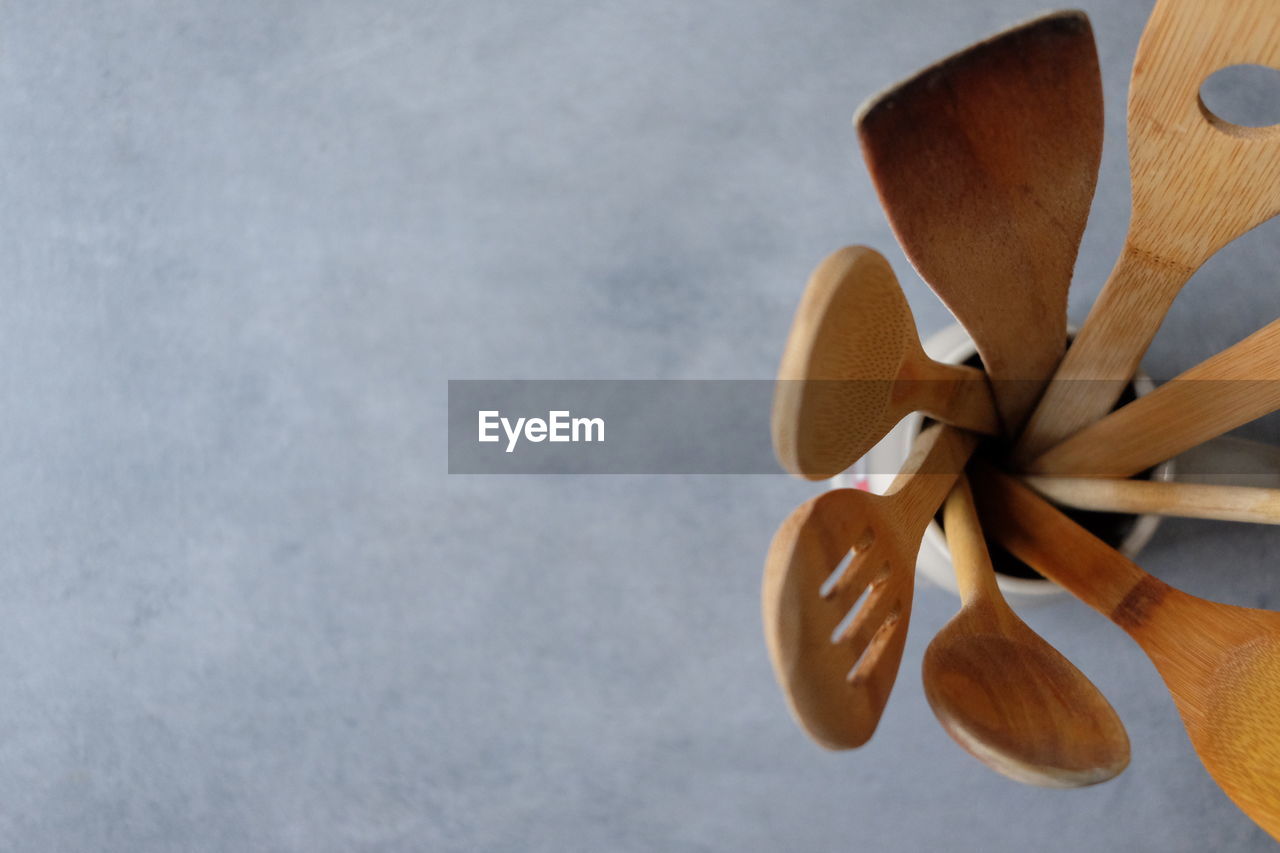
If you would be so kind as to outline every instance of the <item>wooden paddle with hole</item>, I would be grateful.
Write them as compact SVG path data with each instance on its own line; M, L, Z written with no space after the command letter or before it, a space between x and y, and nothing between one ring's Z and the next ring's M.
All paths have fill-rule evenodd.
M1040 474L1127 477L1244 424L1280 409L1280 320L1276 321L1077 433L1027 465L1028 472Z
M840 473L870 449L908 413L919 410L940 421L991 434L998 432L998 421L986 376L973 367L937 363L925 355L907 302L887 261L871 248L853 246L834 252L814 270L798 308L779 369L772 412L772 435L776 456L787 471L811 479L823 479Z
M895 681L905 641L912 601L917 554L924 531L962 470L977 441L974 435L937 423L919 435L912 453L885 496L852 489L832 490L801 505L777 530L766 561L762 593L764 632L775 674L798 723L818 743L833 750L862 746L874 732ZM856 552L839 578L824 592L824 586L851 550ZM849 624L833 638L865 591L866 595Z
M1096 686L1061 654L1017 617L1000 593L967 481L962 476L947 499L944 513L945 531L963 607L931 642L924 655L922 674L926 696L941 725L963 748L992 769L1019 782L1049 787L1079 787L1103 782L1119 774L1129 763L1129 741L1122 722Z
M1272 0L1158 0L1139 44L1130 86L1128 130L1133 209L1123 252L1021 438L1016 458L1027 462L1106 414L1121 394L1183 285L1211 255L1239 236L1280 212L1280 126L1253 128L1229 124L1211 113L1199 98L1199 87L1211 73L1235 64L1255 64L1280 68L1280 4Z
M1115 622L1139 643L1160 672L1178 708L1190 739L1208 772L1233 801L1271 835L1280 840L1280 613L1216 603L1185 594L1153 577L1059 512L1017 481L990 468L978 468L973 477L983 528L1018 557Z
M1021 480L1042 496L1064 506L1095 511L1162 515L1276 525L1280 523L1280 490L1257 487L1102 478L1027 476Z
M1062 356L1066 338L1067 292L1095 186L1103 139L1103 98L1092 29L1083 12L1056 12L1022 24L948 58L867 102L855 118L864 156L890 222L910 261L971 335L990 376L1007 435L1017 433Z

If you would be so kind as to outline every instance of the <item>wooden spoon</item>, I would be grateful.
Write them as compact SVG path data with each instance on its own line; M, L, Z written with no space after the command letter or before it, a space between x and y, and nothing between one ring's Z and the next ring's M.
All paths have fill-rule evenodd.
M969 366L941 364L928 358L921 347L910 308L886 259L870 248L853 246L841 249L824 260L813 273L797 310L778 374L772 413L772 433L776 456L787 471L809 479L823 479L838 474L862 456L911 411L921 411L938 420L990 434L998 432L998 421L988 384L982 372Z
M1010 477L982 467L975 474L974 483L983 526L1012 553L1114 621L1138 642L1158 669L1172 695L1194 747L1214 780L1241 809L1275 838L1280 839L1280 639L1280 613L1216 603L1188 595L1152 577Z
M1136 369L1176 295L1193 273L1218 249L1280 212L1280 126L1253 128L1229 124L1210 112L1197 95L1202 82L1216 70L1238 63L1280 67L1280 5L1273 0L1158 0L1139 44L1130 86L1128 130L1133 212L1123 252L1022 437L1016 457L1029 460L1107 413Z
M1129 740L1118 715L1093 683L1053 647L1023 623L1009 607L999 591L967 482L962 477L947 499L944 518L946 535L964 606L930 643L923 660L923 680L927 699L944 729L966 750L995 771L1022 783L1051 787L1079 787L1103 782L1119 774L1129 763Z
M1021 480L1039 494L1063 506L1094 511L1163 515L1276 525L1280 523L1280 490L1269 488L1174 482L1158 482L1124 479L1027 476Z
M1243 340L1190 369L1146 395L1081 430L1027 465L1027 471L1040 474L1128 477L1239 426L1280 409L1280 320L1276 320Z
M1067 291L1095 187L1103 139L1103 100L1095 44L1088 19L1082 12L1057 12L1029 21L954 55L867 102L855 117L864 156L890 222L910 261L971 335L990 376L1007 435L1017 433L1063 354L1066 338Z
M976 436L937 423L920 434L910 457L884 497L853 489L832 490L799 506L777 530L766 561L762 595L764 631L775 674L798 723L818 743L833 750L862 746L874 732L895 681L906 637L914 587L915 563L922 535L976 445ZM823 588L851 550L856 552L833 585ZM851 613L865 591L865 600Z

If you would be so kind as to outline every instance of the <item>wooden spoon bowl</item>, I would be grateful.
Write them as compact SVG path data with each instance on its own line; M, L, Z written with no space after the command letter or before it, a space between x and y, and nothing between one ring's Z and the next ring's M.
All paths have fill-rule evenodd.
M934 637L925 653L922 670L925 694L940 723L961 746L995 771L1024 783L1050 787L1077 787L1102 782L1120 773L1129 762L1129 743L1124 727L1106 699L1087 677L1015 615L999 591L967 482L962 477L947 500L945 510L946 532L963 604L959 613Z
M922 411L939 420L990 434L998 431L999 424L988 383L981 371L970 367L942 364L928 358L921 347L910 308L887 261L872 249L854 246L841 249L824 260L813 273L797 311L778 374L771 423L775 452L784 469L812 480L837 475L864 454L909 412Z

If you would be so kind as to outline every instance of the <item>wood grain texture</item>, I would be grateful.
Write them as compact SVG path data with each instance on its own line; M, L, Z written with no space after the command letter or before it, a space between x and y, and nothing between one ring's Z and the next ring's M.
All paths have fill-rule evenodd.
M865 160L895 233L914 266L969 332L994 383L995 395L1008 435L1016 434L1061 358L1066 338L1067 290L1094 191L1103 137L1103 98L1093 34L1087 17L1081 12L1058 12L1024 23L950 57L867 102L855 118Z
M1280 490L1270 488L1103 478L1027 476L1021 480L1040 495L1063 506L1094 511L1162 515L1276 525L1280 523Z
M998 432L998 419L985 375L973 368L932 362L923 352L908 304L887 261L871 248L845 247L826 258L812 274L796 313L778 373L771 423L775 454L785 470L809 479L823 479L840 473L870 449L908 413L919 410L938 420L987 433Z
M962 609L937 635L926 650L922 666L925 694L938 720L955 741L990 768L1021 783L1051 787L1077 787L1104 782L1121 772L1129 762L1129 740L1120 719L1100 691L1072 664L1017 617L1001 596L966 480L962 477L946 501L944 520L947 539L963 603Z
M1229 124L1210 112L1198 96L1202 81L1223 67L1251 63L1280 69L1280 4L1272 0L1158 0L1140 41L1131 79L1128 110L1129 157L1132 187L1132 214L1124 249L1106 284L1027 426L1016 455L1025 463L1107 413L1136 369L1176 295L1192 274L1213 254L1234 239L1280 212L1280 126L1253 128Z
M1127 477L1280 408L1280 320L1277 320L1149 393L1087 427L1025 466L1035 474Z
M1114 621L1138 642L1158 669L1177 706L1189 736L1203 764L1226 794L1260 826L1280 841L1280 647L1280 613L1211 602L1184 593L1152 577L1013 479L986 467L975 473L975 491L984 528L1010 551Z
M923 533L977 444L974 435L938 423L921 433L911 456L885 496L850 489L830 490L795 509L776 533L766 561L762 592L764 632L775 675L798 723L816 742L832 750L859 747L873 735L896 678L907 631L914 587L915 563ZM852 550L853 557L833 587L823 594L823 585ZM833 635L865 593L852 620L834 641Z

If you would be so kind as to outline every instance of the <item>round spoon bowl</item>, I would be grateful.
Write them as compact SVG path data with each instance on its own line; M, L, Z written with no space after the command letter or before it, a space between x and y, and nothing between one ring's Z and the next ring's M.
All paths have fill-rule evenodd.
M1022 783L1055 788L1079 787L1106 781L1121 772L1129 762L1129 744L1123 725L1099 690L1047 642L1020 624L1003 626L1003 633L991 633L986 625L995 614L981 620L964 611L938 634L927 649L922 665L926 697L942 725L961 746L989 766Z

